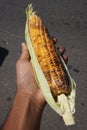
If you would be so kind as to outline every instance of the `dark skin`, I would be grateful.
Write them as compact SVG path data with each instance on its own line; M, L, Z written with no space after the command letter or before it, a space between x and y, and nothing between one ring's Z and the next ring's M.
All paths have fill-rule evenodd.
M2 129L3 130L39 130L40 128L40 123L43 110L46 104L46 101L41 91L37 85L35 79L31 62L30 57L28 50L28 49L25 43L23 43L22 46L22 53L18 61L17 62L16 66L17 80L17 84L18 88L16 94L12 107L11 111L10 112ZM65 48L61 46L59 46L58 49L66 64L68 60L68 58L65 53ZM55 43L56 43L56 39L54 38L52 38L54 42Z

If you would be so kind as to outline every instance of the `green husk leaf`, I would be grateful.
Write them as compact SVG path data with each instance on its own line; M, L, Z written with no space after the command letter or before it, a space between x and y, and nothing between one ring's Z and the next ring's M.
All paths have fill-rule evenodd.
M65 97L67 96L64 95L60 97L58 95L58 100L56 103L55 99L54 99L49 87L48 83L45 77L39 64L33 48L32 45L32 41L31 41L29 32L28 27L28 19L32 17L34 14L35 16L35 12L33 10L32 5L28 5L27 9L26 10L26 14L27 18L26 22L25 35L26 42L28 47L31 58L32 65L34 70L36 81L38 85L42 91L43 94L47 102L51 107L52 108L61 116L63 117L66 125L69 125L74 124L74 121L72 121L73 117L70 117L72 118L70 121L70 118L68 118L66 111L66 109L65 111L67 105L66 104L68 104L68 106L70 113L73 114L75 111L75 107L76 91L76 84L74 80L72 78L64 61L61 56L60 57L63 64L67 72L69 77L70 83L71 92L69 96ZM62 105L62 100L64 97L66 101L65 108L63 105L64 103ZM61 55L59 53L57 54ZM71 115L69 115L71 116L73 115Z

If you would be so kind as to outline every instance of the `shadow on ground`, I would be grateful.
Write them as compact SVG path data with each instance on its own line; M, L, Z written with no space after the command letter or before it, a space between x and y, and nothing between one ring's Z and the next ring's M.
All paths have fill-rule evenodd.
M9 52L8 50L2 47L0 47L0 67L2 64Z

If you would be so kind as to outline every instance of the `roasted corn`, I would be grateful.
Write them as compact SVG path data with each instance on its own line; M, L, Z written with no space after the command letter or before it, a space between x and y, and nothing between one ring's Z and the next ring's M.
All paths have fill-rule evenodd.
M53 95L56 96L63 93L64 94L65 94L69 95L70 91L69 82L67 72L66 72L62 63L60 57L56 51L54 44L54 42L50 36L45 25L43 23L40 17L36 15L34 15L28 19L28 27L30 35L31 41L32 39L32 44L37 58L39 63L46 78L49 84L49 86Z

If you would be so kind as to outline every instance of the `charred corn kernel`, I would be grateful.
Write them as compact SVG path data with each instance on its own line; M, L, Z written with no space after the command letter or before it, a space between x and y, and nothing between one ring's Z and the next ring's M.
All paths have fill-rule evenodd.
M64 68L60 58L56 51L53 40L51 39L49 34L48 33L47 29L40 18L40 17L36 16L38 15L34 15L28 19L28 27L30 35L30 36L35 53L39 63L46 78L50 87L51 91L52 92L54 96L56 96L63 93L63 94L67 94L67 96L70 92L68 76Z

